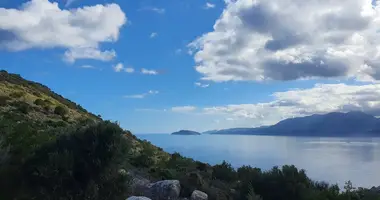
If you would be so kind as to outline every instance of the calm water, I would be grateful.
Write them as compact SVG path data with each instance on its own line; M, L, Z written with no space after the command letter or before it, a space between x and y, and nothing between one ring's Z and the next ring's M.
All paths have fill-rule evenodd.
M380 185L380 138L325 138L293 137L265 136L242 136L220 135L180 136L157 134L142 134L136 136L147 140L169 152L178 152L185 156L198 160L212 164L220 163L224 160L228 161L235 167L246 165L268 169L276 165L293 164L299 168L305 169L310 177L316 180L321 180L333 183L338 183L341 187L346 180L351 180L355 186L360 186L367 187Z

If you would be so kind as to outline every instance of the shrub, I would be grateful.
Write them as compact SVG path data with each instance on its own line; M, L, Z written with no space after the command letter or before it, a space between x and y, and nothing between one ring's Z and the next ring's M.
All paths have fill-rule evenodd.
M222 162L224 163L217 165L213 166L213 172L212 174L213 178L223 180L229 182L230 182L236 179L236 172L230 164L225 161Z
M10 101L10 97L6 96L0 96L0 106L6 106L8 102L9 99Z
M27 113L31 110L31 106L28 103L20 101L17 101L13 102L9 105L13 106L19 111L24 114L29 114Z
M26 94L24 92L20 91L16 92L14 92L10 94L11 97L16 98L20 98L24 96Z
M58 138L56 142L47 144L38 149L31 158L26 161L22 168L22 172L24 184L28 190L20 192L25 199L71 199L75 200L86 199L96 200L107 199L112 199L116 200L125 198L127 190L127 181L128 177L120 175L119 171L122 165L127 159L128 152L130 145L126 140L121 139L122 129L116 125L108 122L103 123L78 130Z
M40 106L44 106L45 105L45 101L41 99L36 99L34 102L34 104Z
M55 106L54 113L61 116L65 116L66 115L68 111L62 106L57 106L56 108Z

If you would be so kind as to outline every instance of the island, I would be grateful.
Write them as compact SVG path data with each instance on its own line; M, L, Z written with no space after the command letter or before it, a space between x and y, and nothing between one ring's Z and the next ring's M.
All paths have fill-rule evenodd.
M193 131L187 130L179 130L181 131L174 132L170 135L201 135L201 133Z

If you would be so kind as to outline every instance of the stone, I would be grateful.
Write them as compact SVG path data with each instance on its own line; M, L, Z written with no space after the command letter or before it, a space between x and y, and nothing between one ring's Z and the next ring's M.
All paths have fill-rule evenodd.
M198 190L194 190L192 194L191 193L191 197L190 200L206 200L208 199L208 195L207 194L203 192Z
M180 182L177 180L162 180L164 181L160 181L150 184L149 187L149 192L144 195L148 197L149 197L153 200L177 200L180 194L181 187L180 186Z
M150 198L142 196L132 196L126 199L127 200L152 200Z

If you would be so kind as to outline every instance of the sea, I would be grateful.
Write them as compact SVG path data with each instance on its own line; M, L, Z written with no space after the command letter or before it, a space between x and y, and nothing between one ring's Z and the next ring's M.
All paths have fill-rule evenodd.
M245 165L249 165L267 170L274 166L293 165L300 169L305 169L308 176L314 180L323 181L333 184L338 184L341 188L346 181L350 180L355 187L371 187L380 185L380 138L367 138L315 137L262 136L246 135L191 135L149 134L136 134L140 139L144 139L161 148L168 152L172 153L177 152L187 157L214 165L220 163L224 160L230 163L235 168Z

